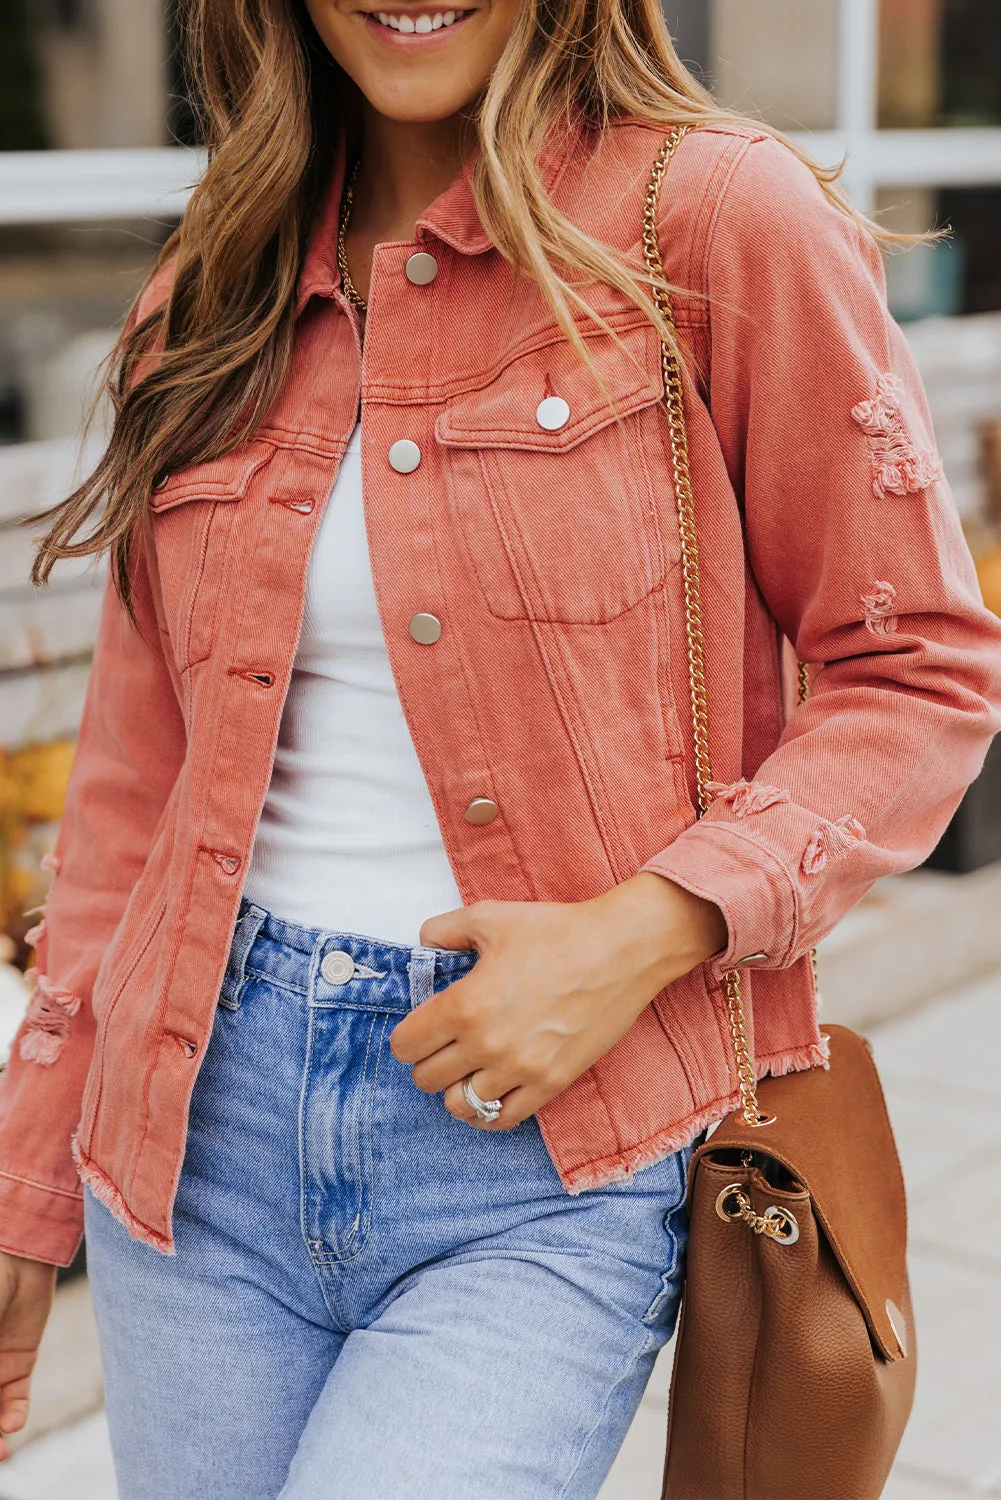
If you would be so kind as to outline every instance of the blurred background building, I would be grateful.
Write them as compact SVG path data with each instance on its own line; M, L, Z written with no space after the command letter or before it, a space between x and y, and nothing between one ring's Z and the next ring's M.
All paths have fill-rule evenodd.
M21 944L41 853L51 839L82 701L97 615L101 571L63 564L49 590L36 594L26 584L32 546L18 518L65 494L80 460L77 436L99 364L160 245L173 227L200 166L177 57L177 22L173 0L5 0L0 11L0 928ZM802 137L825 164L848 155L844 181L855 202L896 228L918 231L950 223L951 239L888 259L890 302L906 329L926 379L941 447L989 600L1001 613L1001 7L995 0L664 0L682 56L724 102ZM978 863L1001 850L1001 794L986 790L975 819L984 837L977 853L964 845L953 862Z

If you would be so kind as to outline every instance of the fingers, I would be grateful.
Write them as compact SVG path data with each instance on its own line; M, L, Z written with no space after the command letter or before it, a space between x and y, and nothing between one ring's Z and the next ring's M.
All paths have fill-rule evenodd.
M29 1385L43 1331L53 1300L56 1272L54 1267L0 1253L0 1460L9 1456L9 1449L2 1436L20 1431L26 1422L29 1406Z
M414 1085L425 1093L442 1093L452 1085L461 1081L471 1072L475 1064L464 1047L458 1043L451 1043L415 1065L412 1071Z
M471 974L457 981L412 1010L391 1032L390 1047L397 1060L414 1066L457 1041L463 1028L467 988L475 976L475 969Z
M492 901L481 901L468 906L451 910L425 920L420 929L419 940L422 946L482 951L490 947L505 924L505 916L515 904Z
M474 930L477 924L472 916L470 908L459 908L454 910L434 916L424 921L419 932L419 941L422 946L450 949L475 949Z
M23 1428L27 1419L29 1408L29 1380L27 1376L17 1380L11 1381L0 1390L0 1456L7 1458L9 1451L3 1436L15 1434Z

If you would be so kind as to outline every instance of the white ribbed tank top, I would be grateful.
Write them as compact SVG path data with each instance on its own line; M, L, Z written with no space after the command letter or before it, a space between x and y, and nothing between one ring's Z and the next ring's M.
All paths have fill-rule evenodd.
M378 615L363 517L360 425L353 432L315 540L308 572L304 618L281 724L270 785L255 840L245 891L247 898L288 921L357 934L414 945L424 918L463 905L444 849L430 796L401 708Z

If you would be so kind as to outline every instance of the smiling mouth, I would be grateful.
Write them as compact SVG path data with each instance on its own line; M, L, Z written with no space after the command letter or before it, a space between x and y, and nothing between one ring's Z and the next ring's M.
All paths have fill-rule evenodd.
M366 21L382 29L407 36L424 36L450 28L465 20L472 11L450 9L439 12L394 12L380 11L363 13Z

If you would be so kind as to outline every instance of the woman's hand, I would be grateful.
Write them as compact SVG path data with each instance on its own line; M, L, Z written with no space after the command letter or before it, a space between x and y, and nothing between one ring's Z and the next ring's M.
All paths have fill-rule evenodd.
M29 1410L29 1386L41 1338L53 1301L57 1269L51 1265L22 1258L0 1251L0 1462L9 1456L9 1449L4 1441L4 1435L15 1433L24 1426Z
M643 872L599 897L577 904L482 902L428 919L421 927L420 940L424 946L476 949L480 956L472 972L416 1009L392 1031L391 1048L397 1059L413 1065L414 1083L425 1092L443 1092L446 1107L455 1117L491 1129L511 1129L567 1087L622 1037L643 1009L661 989L725 946L728 932L720 909L652 872ZM461 1082L469 1076L480 1100L502 1099L503 1110L495 1125L479 1121L462 1094Z

